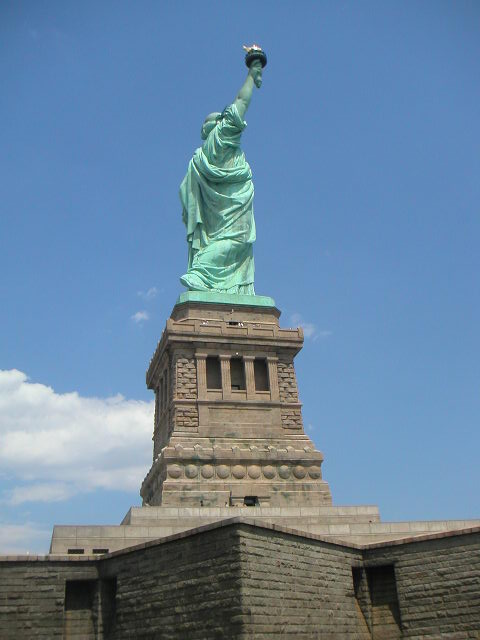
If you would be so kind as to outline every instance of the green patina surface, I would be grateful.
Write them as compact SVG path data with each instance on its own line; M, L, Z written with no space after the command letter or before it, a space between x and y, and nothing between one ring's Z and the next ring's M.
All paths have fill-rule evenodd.
M231 294L212 291L188 291L181 294L177 299L176 304L180 304L188 302L198 302L233 305L253 306L266 307L275 307L275 302L271 297L265 296L237 294Z
M262 79L262 64L257 58L251 63L247 77L234 102L224 109L222 113L216 112L207 116L201 131L203 145L195 151L180 189L180 197L182 205L182 218L186 228L188 248L188 270L180 279L182 284L191 291L213 291L229 294L252 296L255 300L253 244L256 238L253 204L254 190L251 171L240 145L241 135L246 126L244 116L250 102L254 86L260 87Z

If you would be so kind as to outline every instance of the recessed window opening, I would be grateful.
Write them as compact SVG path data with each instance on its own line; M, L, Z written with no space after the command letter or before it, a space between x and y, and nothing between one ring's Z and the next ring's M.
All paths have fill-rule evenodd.
M254 363L254 371L255 387L256 391L269 391L269 383L267 361L263 358L255 358Z
M244 323L243 322L235 321L229 321L228 324L230 326L234 326L243 327L244 325Z
M246 390L245 375L243 359L234 357L230 361L231 383L232 390Z
M400 612L397 592L394 565L382 565L363 568L359 567L352 567L353 588L355 597L355 604L357 612L357 619L364 632L373 638L387 638L391 640L402 637Z
M206 359L206 366L207 388L210 389L222 389L221 378L221 374L220 361L217 356L208 356Z
M96 555L97 554L104 554L109 553L109 549L107 548L93 548L92 553Z
M352 567L352 575L354 591L355 596L358 600L361 590L361 586L363 575L363 569L360 567Z
M256 496L245 496L244 499L244 506L258 506L259 504L258 497Z
M166 407L166 398L167 392L166 379L166 375L165 372L162 378L162 404L161 408L162 412L163 413Z
M66 611L73 610L91 610L95 593L96 584L96 580L67 580L65 586L65 602L64 606Z
M385 566L368 567L366 571L372 609L372 619L373 637L377 628L390 632L388 637L393 639L400 636L401 623L394 567L393 565L383 565Z
M100 583L101 595L101 615L104 634L105 638L110 637L115 627L116 605L117 583L117 578L115 577L102 579Z
M84 549L82 548L69 548L68 550L68 554L70 555L74 555L79 554L77 555L84 554Z

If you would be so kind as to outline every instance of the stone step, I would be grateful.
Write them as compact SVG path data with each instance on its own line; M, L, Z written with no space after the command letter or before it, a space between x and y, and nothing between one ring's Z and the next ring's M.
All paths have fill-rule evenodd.
M178 507L161 506L157 507L133 507L128 511L121 524L125 525L148 524L156 520L162 520L166 518L184 519L189 518L211 518L220 519L241 516L270 519L271 517L292 518L296 519L305 517L338 518L354 519L358 522L380 521L378 507L373 505L344 506L320 505L305 507Z

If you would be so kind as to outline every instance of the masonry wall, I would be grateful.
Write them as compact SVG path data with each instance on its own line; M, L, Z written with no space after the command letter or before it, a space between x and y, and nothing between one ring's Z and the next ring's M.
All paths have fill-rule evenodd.
M293 361L293 357L280 354L277 365L278 377L279 393L281 402L298 402L298 391L294 366Z
M239 529L242 570L242 608L248 612L242 614L243 629L240 638L279 638L286 639L315 638L328 639L355 638L359 640L371 637L362 631L355 606L352 576L352 565L361 562L361 551L275 531L243 526Z
M0 561L0 640L74 638L106 640L133 638L140 639L274 639L317 638L323 640L382 638L446 638L457 640L480 637L480 532L440 537L404 544L377 545L364 549L332 544L312 536L297 535L273 526L257 526L244 520L226 525L212 525L194 534L181 534L160 543L149 543L131 551L124 551L96 560L85 558ZM82 597L82 583L87 586L90 599ZM66 592L66 581L70 584L70 604Z
M180 538L172 542L117 556L103 562L100 570L103 576L117 576L117 612L114 638L165 639L238 638L240 602L239 540L233 527L213 529L197 535Z
M0 640L73 638L77 637L90 638L101 637L101 621L93 614L90 622L80 618L81 614L77 615L76 619L68 620L64 610L66 580L97 580L98 574L96 563L70 561L62 562L27 561L5 562L0 561Z
M442 537L436 537L420 542L411 542L407 544L391 544L364 551L365 566L394 565L402 634L404 638L433 638L444 637L453 639L480 638L480 532L467 535L457 535Z

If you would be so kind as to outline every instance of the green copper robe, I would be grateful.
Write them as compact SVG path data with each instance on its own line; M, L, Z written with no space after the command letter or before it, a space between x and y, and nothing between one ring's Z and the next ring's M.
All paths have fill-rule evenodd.
M180 197L183 209L182 216L186 228L188 247L188 272L179 280L190 290L211 290L229 293L254 294L254 269L253 246L256 236L253 208L254 189L251 170L240 147L240 138L246 124L239 115L236 105L232 104L222 113L222 118L208 135L202 147L196 150L180 188Z

